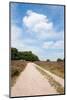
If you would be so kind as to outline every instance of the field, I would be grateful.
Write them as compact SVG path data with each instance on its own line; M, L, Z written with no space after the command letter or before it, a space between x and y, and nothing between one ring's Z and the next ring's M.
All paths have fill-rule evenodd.
M63 78L64 78L64 62L56 62L52 61L54 62L41 61L35 61L37 62L33 62L45 69Z
M11 75L11 86L13 86L16 81L16 80L21 72L24 71L25 68L28 62L27 61L17 60L12 60L11 63L11 69L10 67Z

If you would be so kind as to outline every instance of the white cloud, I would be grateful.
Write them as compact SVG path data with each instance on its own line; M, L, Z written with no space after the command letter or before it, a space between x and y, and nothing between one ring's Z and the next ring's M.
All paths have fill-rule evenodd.
M50 41L44 42L43 47L43 48L48 49L64 49L64 41L60 40L61 41L55 41L57 42Z
M64 32L63 31L57 32L56 33L55 28L53 22L49 21L48 17L46 15L37 13L32 11L33 10L28 10L26 14L28 14L22 19L24 27L26 27L26 30L28 30L30 35L30 33L34 35L32 36L39 38L37 39L48 40L46 39L50 40L48 39L53 40L51 39L55 40L53 39L58 40L65 38L64 37Z
M42 14L37 13L30 10L29 11L28 9L27 14L23 19L24 20L22 20L24 25L31 31L39 33L50 31L52 31L53 27L53 23L48 20L50 19L46 18L48 17Z

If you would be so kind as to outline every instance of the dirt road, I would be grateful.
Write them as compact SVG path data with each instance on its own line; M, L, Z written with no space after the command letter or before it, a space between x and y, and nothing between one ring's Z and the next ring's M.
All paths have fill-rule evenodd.
M25 69L20 75L16 83L11 89L11 97L20 96L26 96L41 95L45 95L54 94L58 94L56 90L55 91L54 86L53 88L45 77L44 79L44 77L36 68L33 63L28 63Z

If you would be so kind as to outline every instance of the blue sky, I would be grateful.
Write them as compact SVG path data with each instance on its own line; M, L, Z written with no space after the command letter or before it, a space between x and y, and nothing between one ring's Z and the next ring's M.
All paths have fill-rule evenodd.
M56 60L58 58L62 58L63 60L64 56L64 6L50 5L43 5L33 4L17 3L11 3L11 46L16 48L20 51L31 51L35 54L41 59L39 60L47 60L45 59Z

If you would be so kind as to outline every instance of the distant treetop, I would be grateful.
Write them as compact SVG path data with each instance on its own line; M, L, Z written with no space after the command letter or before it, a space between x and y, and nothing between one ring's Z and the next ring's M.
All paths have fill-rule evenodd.
M59 59L58 57L57 62L65 61L60 58Z

